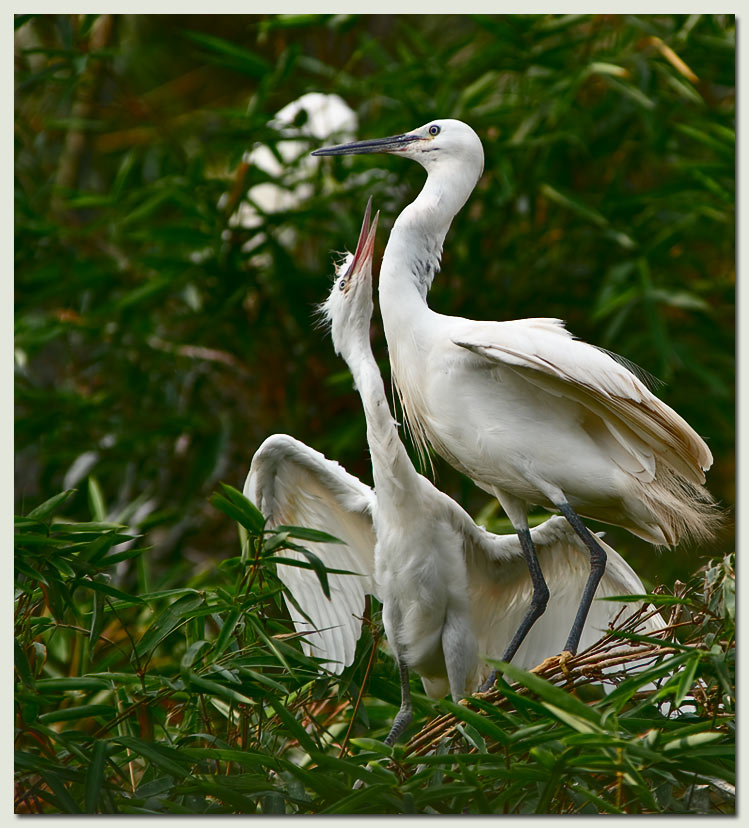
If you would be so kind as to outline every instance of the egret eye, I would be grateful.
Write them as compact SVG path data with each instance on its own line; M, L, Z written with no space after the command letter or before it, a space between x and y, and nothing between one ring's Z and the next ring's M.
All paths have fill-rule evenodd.
M346 285L346 280L344 277L339 283L339 289L343 291Z
M435 124L436 125L431 125L428 130L428 131L431 136L435 136L439 134L441 130L439 126Z

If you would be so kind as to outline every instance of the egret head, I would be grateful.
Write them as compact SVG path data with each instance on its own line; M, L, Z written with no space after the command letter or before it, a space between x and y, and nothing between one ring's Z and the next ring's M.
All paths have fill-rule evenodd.
M469 168L477 180L483 170L484 155L480 139L472 128L459 120L451 119L437 119L409 132L389 137L342 144L316 150L311 154L316 156L385 153L402 155L417 161L429 172L447 164L458 163L462 166Z
M346 359L354 355L354 348L369 347L369 328L373 310L372 291L372 265L379 212L370 223L372 200L370 196L367 206L355 254L348 253L342 262L336 266L336 276L328 298L320 307L321 316L330 326L335 351Z

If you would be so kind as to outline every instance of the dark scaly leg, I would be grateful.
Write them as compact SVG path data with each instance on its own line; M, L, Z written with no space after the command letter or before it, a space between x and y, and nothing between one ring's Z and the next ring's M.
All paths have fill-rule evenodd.
M533 593L531 605L502 657L503 661L509 662L515 654L535 621L545 612L549 597L549 591L543 576L529 529L527 528L518 531L518 535L531 578L533 586ZM492 670L491 674L481 687L480 691L485 692L493 686L496 679L496 671Z
M413 714L408 673L408 669L404 661L399 657L396 658L400 673L401 691L402 700L400 709L394 721L389 734L385 740L385 743L392 746L403 731L407 728L411 721Z
M595 593L606 568L607 555L594 536L566 501L557 506L562 514L567 520L585 544L590 552L591 570L564 650L574 655L577 651L582 633Z

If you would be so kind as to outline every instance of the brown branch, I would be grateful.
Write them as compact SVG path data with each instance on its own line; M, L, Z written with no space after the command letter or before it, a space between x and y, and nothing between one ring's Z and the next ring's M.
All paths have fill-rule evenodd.
M633 631L658 611L648 607L642 607L622 621L616 629L612 629L593 645L578 655L566 657L555 656L547 659L530 671L552 683L567 685L571 689L604 680L613 682L622 677L622 671L605 673L630 663L658 659L681 651L666 641L660 645L648 643L628 643L615 635L616 630ZM440 740L454 735L461 720L452 714L445 714L427 723L404 747L403 756L422 756L434 749ZM511 704L501 689L495 688L487 692L463 699L461 703L480 715L486 715L485 709L475 703L475 698L499 708L509 708ZM676 626L667 626L649 637L665 638ZM513 691L519 695L525 695L530 691L519 685L512 685ZM391 762L389 768L399 773L409 772Z
M81 126L81 122L89 118L93 110L101 67L99 60L90 60L80 79L75 100L71 110L71 118L73 122L67 133L57 169L56 184L59 191L74 189L77 184L81 158L86 145L87 133ZM105 14L98 17L91 27L88 53L104 50L109 42L113 31L113 15Z

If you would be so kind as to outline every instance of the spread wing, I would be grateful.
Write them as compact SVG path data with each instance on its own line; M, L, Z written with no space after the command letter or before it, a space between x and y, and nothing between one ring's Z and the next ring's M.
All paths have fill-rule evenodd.
M560 320L539 318L493 323L465 323L455 328L452 342L494 363L511 369L549 394L573 400L600 417L609 433L613 457L624 469L643 481L651 481L655 474L655 458L659 457L690 482L696 484L704 483L704 472L712 465L712 456L707 446L685 420L652 393L636 375L607 352L576 339L567 331Z
M278 575L314 626L286 599L287 607L297 630L306 632L304 650L308 654L325 659L323 666L337 674L353 661L356 644L361 633L361 617L365 608L365 594L374 593L374 556L375 538L372 521L375 498L373 491L335 462L290 436L278 434L266 439L254 455L244 489L245 496L256 504L268 520L268 526L292 525L321 530L342 540L341 544L316 542L309 547L329 569L344 569L358 574L329 574L330 601L324 594L315 571L287 565L278 565ZM304 555L293 550L283 550L283 556L304 560Z
M468 536L467 557L476 631L480 652L491 658L500 658L530 605L532 593L532 585L518 539L513 535L496 535L479 529ZM564 517L553 517L533 529L531 533L550 596L546 612L535 622L512 662L524 668L534 667L547 657L561 652L573 623L590 569L589 552ZM608 556L606 569L591 607L581 639L580 651L597 642L617 616L625 618L635 610L637 605L598 600L603 597L630 594L643 594L645 590L639 577L620 555L598 537ZM664 624L658 615L647 621L641 632L654 632Z

